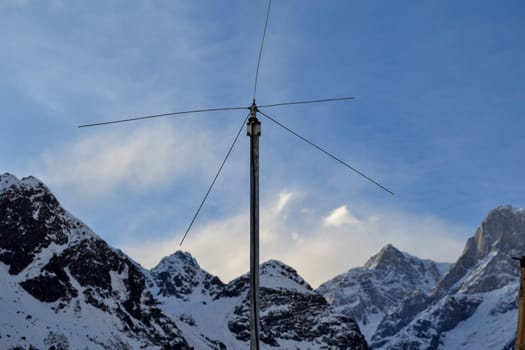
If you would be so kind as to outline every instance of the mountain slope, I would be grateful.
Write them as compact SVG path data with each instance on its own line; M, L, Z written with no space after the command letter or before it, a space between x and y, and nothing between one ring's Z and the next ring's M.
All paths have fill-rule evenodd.
M132 349L141 347L169 349L188 349L188 345L175 323L158 309L148 288L141 268L121 252L110 247L81 222L63 209L48 189L40 181L31 177L19 180L10 174L0 176L0 257L3 289L1 304L4 314L25 315L14 319L2 317L1 343L6 346L48 348L50 343L82 344L92 349L105 349L109 348Z
M356 319L366 337L370 339L375 332L380 321L400 304L402 299L420 300L427 293L431 290L441 276L440 266L429 260L423 260L402 252L391 245L386 245L380 252L369 259L363 267L354 268L320 285L318 292L324 296L337 310L348 316Z
M48 188L38 180L31 177L20 180L9 174L0 175L0 342L0 347L8 349L191 349L245 349L248 345L248 275L242 276L227 284L203 270L189 253L177 252L161 261L158 266L150 271L144 269L120 251L112 248L84 224L63 209ZM356 323L346 316L339 314L291 268L277 261L271 261L261 265L261 327L262 349L324 349L328 348L369 349Z
M446 349L452 345L457 349L477 349L482 348L503 349L515 338L517 314L517 299L519 287L519 268L510 256L522 256L525 251L525 210L512 208L511 206L500 206L490 212L476 231L475 235L468 240L462 254L458 260L442 278L430 294L429 305L425 310L411 317L410 323L385 343L388 329L400 321L396 321L379 328L377 334L372 338L372 342L378 344L386 344L385 349L401 349L410 344L422 349Z
M173 288L169 293L159 292L160 307L169 315L184 322L181 328L188 339L196 348L202 348L207 345L213 344L219 348L236 349L246 349L249 341L248 295L249 287L248 275L242 276L221 287L219 280L200 270L195 260L187 253L176 252L152 270L152 274L157 275L162 274ZM260 270L261 339L262 348L297 349L318 349L331 347L349 349L368 349L366 342L357 325L351 318L335 313L323 297L317 293L290 267L278 261L269 261L262 264Z
M411 263L395 248L387 246L361 268L353 269L322 285L319 290L338 309L362 322L362 329L374 349L470 349L510 349L515 336L517 315L517 299L519 287L519 266L510 257L525 254L525 210L501 205L490 212L472 237L468 239L462 254L444 275L436 281L435 269L430 261L424 262L416 258ZM382 265L379 271L373 271Z

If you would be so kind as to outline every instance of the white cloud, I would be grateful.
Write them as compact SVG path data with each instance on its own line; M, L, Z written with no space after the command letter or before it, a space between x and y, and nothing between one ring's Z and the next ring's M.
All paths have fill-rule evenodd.
M275 208L277 212L282 212L289 203L293 196L293 194L292 192L288 192L284 191L280 193L279 198L279 199Z
M322 216L317 219L318 225L301 225L302 213L298 203L293 219L286 219L282 212L274 210L283 199L282 193L275 196L275 201L261 210L261 260L278 259L296 268L301 275L315 287L328 279L353 267L360 266L370 257L388 243L419 257L442 261L453 262L459 257L469 231L456 225L432 216L419 216L408 213L387 211L373 211L361 220L348 220L352 217L345 206L340 207L333 211L335 223L351 221L352 225L324 225ZM197 228L186 241L183 248L189 250L197 259L203 268L213 274L219 275L226 282L248 271L249 267L249 211L244 211L227 219L213 222ZM123 250L148 267L152 267L160 260L161 256L170 254L179 248L177 239L148 244L132 245L124 246Z
M332 211L327 217L323 218L323 224L328 227L332 226L335 227L339 227L345 225L354 225L359 224L359 220L349 212L347 207L348 206L344 205L337 208Z
M158 123L152 126L131 130L114 130L93 133L72 142L66 142L58 148L46 151L38 162L39 174L52 187L63 188L84 198L99 198L107 195L118 188L125 188L131 191L143 191L153 188L163 188L184 176L190 176L194 179L204 175L208 176L211 169L210 162L218 156L213 140L205 129L193 134L162 123Z

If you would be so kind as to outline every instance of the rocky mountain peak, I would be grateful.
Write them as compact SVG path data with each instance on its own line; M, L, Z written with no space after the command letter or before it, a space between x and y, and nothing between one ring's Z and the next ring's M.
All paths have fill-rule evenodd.
M29 177L19 180L14 176L9 174L5 174L0 177L0 213L3 213L0 217L0 261L8 265L10 274L17 274L28 266L39 253L51 246L56 248L64 245L71 240L73 230L79 234L91 230L74 230L80 226L80 222L67 214L53 195L40 181L33 177Z
M84 224L64 209L45 185L34 177L19 179L9 173L0 176L0 284L0 307L6 316L1 320L0 343L11 348L66 348L80 344L96 349L189 349L190 345L198 349L244 349L249 338L249 278L245 275L225 285L216 277L204 271L189 253L180 251L164 258L154 269L147 271L120 251L111 247ZM261 265L260 303L261 309L261 340L265 348L335 348L368 349L367 343L355 322L349 317L337 313L320 294L316 293L293 268L275 260L270 260ZM34 327L44 323L46 327Z
M276 260L270 260L263 263L260 268L260 283L261 287L283 289L290 289L302 292L313 292L311 286L301 277L299 275L296 270L280 261Z
M510 257L514 255L521 256L525 251L525 210L514 208L508 204L496 208L489 213L475 232L474 236L468 239L462 254L457 261L438 283L433 293L435 297L440 297L446 293L460 291L468 293L486 292L497 289L506 284L517 276L518 270L514 268Z
M9 173L3 173L5 174L0 174L0 192L1 192L6 189L15 184L17 184L20 182L17 177Z
M218 277L212 275L201 269L195 258L188 252L178 251L168 257L164 257L158 265L151 270L151 274L158 288L157 294L164 297L174 297L184 300L189 300L190 296L194 297L211 297L217 294L224 285Z
M201 269L196 259L188 252L176 251L176 252L166 257L162 258L160 262L156 268L161 268L161 267L166 269L170 268L174 268L182 266L189 266L196 269Z
M364 268L375 274L379 278L387 278L390 282L397 281L407 280L416 281L420 281L420 287L423 289L428 289L440 278L441 273L435 262L418 258L400 250L390 244L386 244L378 253L373 256L364 264Z
M20 180L15 176L9 173L0 174L0 193L5 191L14 186L17 188L23 188L27 190L31 189L34 190L38 190L50 193L49 189L38 179L32 176L25 177Z
M363 267L354 268L322 284L317 290L341 313L353 317L359 322L361 331L370 339L375 332L382 318L392 312L401 304L404 299L421 300L420 296L431 290L440 277L440 272L434 262L417 258L399 250L389 243L368 260Z
M516 208L509 205L503 205L496 208L489 213L478 229L475 235L475 254L477 258L482 258L490 252L496 250L510 254L522 254L525 250L525 241L520 237L525 231L525 210Z
M79 328L87 327L86 321L74 315L96 313L98 322L111 325L96 332L100 337L100 342L94 337L91 345L95 343L103 348L132 348L122 344L141 343L135 348L157 345L172 349L188 349L187 344L174 322L155 307L155 301L146 286L146 279L141 267L119 251L111 247L84 224L62 208L59 202L44 184L34 177L19 179L9 174L3 174L0 179L0 260L12 280L10 291L22 295L33 303L39 301L48 310L41 315L43 319L58 319L64 315ZM42 328L35 337L35 342L40 342L55 333ZM31 317L22 322L30 323Z
M525 240L523 240L523 234L525 234L525 210L516 208L509 205L503 205L496 208L488 213L488 214L476 231L474 237L468 240L462 256L464 262L472 265L486 257L491 253L516 254L521 255L525 250Z
M517 314L517 299L519 288L519 269L515 261L511 260L512 255L521 256L525 250L525 211L508 205L502 205L490 211L472 236L468 240L461 256L442 277L430 293L405 299L399 307L385 316L379 324L371 340L373 348L384 349L447 349L452 348L477 349L481 348L500 349L511 349L515 335L515 325Z
M389 266L397 265L406 261L406 255L390 244L387 244L376 254L371 257L363 266L369 269L374 269Z

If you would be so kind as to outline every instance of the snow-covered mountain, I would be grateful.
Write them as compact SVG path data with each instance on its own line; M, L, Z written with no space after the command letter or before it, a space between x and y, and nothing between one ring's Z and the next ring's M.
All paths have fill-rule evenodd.
M360 327L367 339L371 339L380 321L400 304L400 300L405 298L418 299L430 292L441 276L443 269L447 268L449 264L437 264L429 260L423 260L400 251L393 246L389 244L367 261L363 267L352 268L347 272L337 276L321 285L318 290L339 312L354 318L359 322Z
M248 275L244 275L225 285L216 278L201 270L195 260L187 253L177 252L171 256L163 259L159 265L152 270L152 275L158 280L158 276L163 276L159 285L159 307L174 319L181 321L180 327L190 343L199 349L211 345L226 349L245 349L249 340L248 296L249 286ZM271 260L262 264L260 270L261 340L266 348L291 349L319 349L323 348L346 349L368 349L366 342L356 323L350 318L335 312L321 295L316 292L290 267L278 261Z
M248 275L244 275L226 284L203 270L189 253L177 252L165 258L149 272L120 251L111 247L85 225L65 210L45 185L33 177L20 180L8 173L0 176L0 349L246 349L249 341L248 307ZM354 268L328 281L315 290L290 267L278 261L269 261L261 265L261 336L263 349L368 349L366 338L374 349L512 349L516 328L519 267L510 257L525 255L525 210L501 205L489 213L454 264L440 264L412 256L388 245L367 261L363 267Z
M247 349L249 337L248 312L248 276L244 275L227 284L203 270L189 253L177 252L165 258L151 271L145 270L119 250L112 248L80 221L63 209L48 188L37 179L30 177L20 180L9 174L0 175L0 316L0 348L7 349ZM350 318L338 313L290 267L278 261L268 261L261 266L261 336L263 349L369 349L356 323Z
M441 277L442 266L400 252L392 246L387 246L378 254L370 259L364 267L353 269L323 284L318 290L340 311L356 318L373 349L511 349L516 330L517 310L517 300L519 285L519 266L511 257L525 255L525 210L503 205L490 212L472 237L468 240L461 256Z
M0 305L2 311L0 319L0 343L2 349L68 349L72 348L105 349L186 349L190 348L175 322L160 310L147 285L143 269L121 252L110 247L85 225L62 208L57 200L43 183L32 177L19 180L10 174L0 175Z

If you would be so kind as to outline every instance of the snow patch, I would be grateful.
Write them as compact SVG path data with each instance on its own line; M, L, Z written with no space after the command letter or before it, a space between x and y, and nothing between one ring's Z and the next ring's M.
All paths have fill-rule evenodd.
M124 280L128 278L128 268L126 264L125 267L121 273L117 273L116 271L112 270L110 271L111 285L111 289L114 294L121 300L125 300L129 297L129 292L126 287Z
M0 176L0 192L1 192L7 189L13 185L16 185L20 183L19 179L13 175L9 173L5 173L1 175Z

